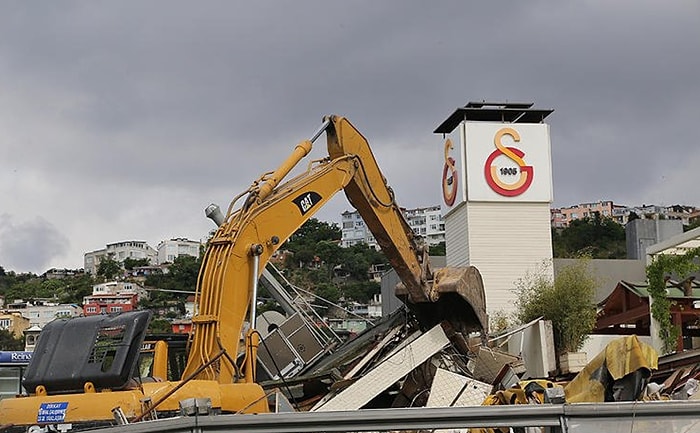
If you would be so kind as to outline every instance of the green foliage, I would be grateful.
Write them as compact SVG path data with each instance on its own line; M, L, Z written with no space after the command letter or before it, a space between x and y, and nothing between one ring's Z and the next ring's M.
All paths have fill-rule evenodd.
M289 240L285 243L284 248L295 252L305 246L307 247L312 246L321 241L339 241L342 236L342 232L336 223L332 223L322 222L315 218L311 218L302 225L295 233L290 236Z
M168 320L161 318L153 318L149 324L147 333L154 334L161 334L168 333L172 332L172 328L171 324Z
M187 291L195 291L201 262L200 258L187 255L176 257L173 263L169 268L169 272L168 276L173 280L175 289Z
M61 282L65 284L62 289L59 296L59 302L69 304L82 304L84 297L92 294L92 289L96 282L94 278L89 274L80 274L70 279L60 280Z
M318 296L324 299L333 303L338 303L342 294L340 290L336 285L329 283L323 283L316 286L315 293Z
M124 269L128 270L132 270L136 267L146 266L150 263L148 259L146 258L135 259L130 257L127 257L123 262Z
M684 225L683 228L684 232L687 231L700 227L700 218L697 218L691 222L690 223L689 225Z
M291 235L282 248L292 251L294 254L288 257L285 266L289 268L310 265L316 256L320 257L322 253L328 254L328 258L327 263L337 262L336 256L337 252L333 251L333 246L340 248L337 244L343 234L336 224L331 224L311 218L299 228L296 232Z
M13 334L7 330L0 330L0 350L7 351L23 351L25 346L22 338L15 338Z
M104 257L100 262L97 268L96 274L101 277L104 281L108 281L113 280L115 276L120 274L122 270L121 264L117 261L109 257Z
M681 255L665 254L656 256L646 269L649 295L652 299L651 312L652 316L659 324L659 335L663 341L665 354L671 352L675 349L680 330L672 324L670 312L671 302L666 295L666 286L665 277L675 274L678 279L684 279L692 272L700 269L695 259L700 256L700 248L692 248Z
M11 302L16 299L20 299L28 301L40 298L47 299L52 299L59 303L74 304L82 304L83 297L92 293L92 288L95 283L95 281L91 275L80 273L73 276L60 279L50 279L42 278L34 274L30 273L17 274L11 271L0 274L0 292L5 298L7 302Z
M337 225L310 219L298 231L293 234L283 247L293 252L285 261L286 274L292 283L312 290L320 296L334 303L343 298L363 302L371 298L373 294L379 292L379 284L369 281L369 269L371 265L388 262L383 254L365 244L357 244L347 248L340 247L339 242L342 234Z
M366 303L371 300L374 295L380 293L381 289L380 284L374 281L359 281L350 283L344 286L343 292L346 299L351 299L361 303Z
M571 221L570 225L562 230L552 230L553 253L555 257L572 258L579 256L584 253L594 258L622 259L626 257L626 237L624 227L610 218L602 217L597 212L591 217Z
M567 352L574 352L580 349L595 325L596 318L595 297L596 280L589 272L588 268L589 258L581 258L573 264L562 269L553 281L541 273L529 276L519 281L517 289L517 317L523 324L540 317L552 322L556 350L560 353Z
M436 245L429 246L429 255L432 256L445 256L446 254L446 243L443 241Z
M149 299L145 300L140 304L142 308L154 309L163 308L170 305L174 302L178 302L178 308L184 309L184 301L189 293L178 293L178 291L185 292L195 292L201 260L199 257L195 257L184 255L176 258L169 267L169 272L165 274L151 274L146 277L145 284L149 289L157 289L149 291ZM179 304L183 304L181 308Z

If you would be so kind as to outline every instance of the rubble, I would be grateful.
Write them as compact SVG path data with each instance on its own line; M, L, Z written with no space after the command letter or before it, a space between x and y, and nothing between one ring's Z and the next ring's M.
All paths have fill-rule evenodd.
M454 330L446 321L425 330L410 310L401 308L350 340L326 345L321 354L292 374L269 379L261 383L267 391L276 392L277 398L297 411L319 412L385 408L424 407L428 408L503 405L554 405L583 403L665 400L700 400L700 351L659 358L654 349L633 335L614 339L577 373L562 369L554 354L551 323L539 319L487 340L483 335L464 335ZM494 429L469 430L473 432L495 432L509 429Z

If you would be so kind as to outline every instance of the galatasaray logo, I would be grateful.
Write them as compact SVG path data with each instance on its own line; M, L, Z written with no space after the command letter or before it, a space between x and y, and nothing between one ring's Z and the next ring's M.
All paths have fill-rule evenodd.
M442 181L442 189L444 202L448 206L452 206L454 203L457 195L458 177L454 159L449 156L449 152L453 147L451 140L447 139L445 143L444 152L445 163L443 168Z
M519 133L511 128L502 128L496 134L494 138L494 142L496 150L491 153L485 162L484 173L487 184L497 193L504 196L511 197L517 196L525 192L531 185L533 178L533 167L525 164L523 158L525 154L517 148L504 146L501 142L503 135L509 135L516 143L520 141ZM503 158L499 158L500 165L496 164L495 161L500 155L510 160L508 164L503 164Z

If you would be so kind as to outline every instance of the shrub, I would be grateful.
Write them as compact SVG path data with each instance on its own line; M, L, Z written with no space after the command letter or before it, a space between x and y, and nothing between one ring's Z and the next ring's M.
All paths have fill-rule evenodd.
M588 271L589 258L580 258L573 264L562 269L553 281L542 273L531 275L519 281L517 288L517 319L525 323L541 317L552 322L555 348L558 353L575 352L580 349L595 325L596 318L595 299L595 290L597 283L595 279Z

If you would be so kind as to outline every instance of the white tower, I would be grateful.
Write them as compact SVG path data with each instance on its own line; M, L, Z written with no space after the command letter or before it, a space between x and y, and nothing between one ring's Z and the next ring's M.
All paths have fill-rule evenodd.
M447 266L473 265L478 268L483 278L488 312L512 312L515 308L515 288L519 279L538 273L553 278L550 215L550 206L553 194L549 126L543 121L553 110L532 109L532 103L502 103L470 102L464 107L458 108L433 132L442 134L445 139L440 149L444 156L441 178L443 199L442 208L445 219Z

